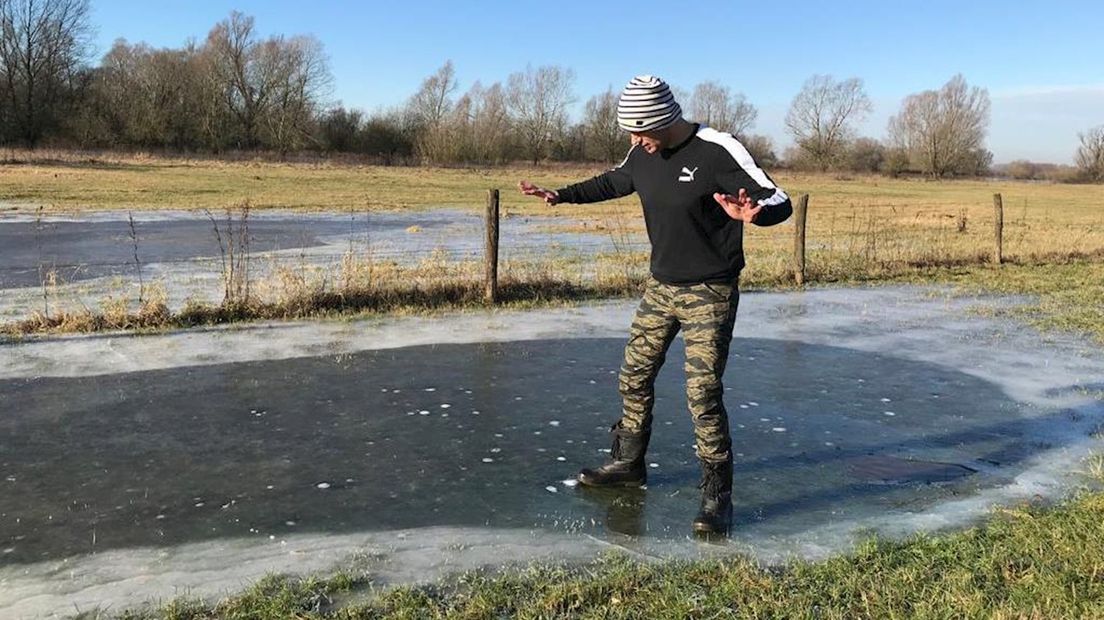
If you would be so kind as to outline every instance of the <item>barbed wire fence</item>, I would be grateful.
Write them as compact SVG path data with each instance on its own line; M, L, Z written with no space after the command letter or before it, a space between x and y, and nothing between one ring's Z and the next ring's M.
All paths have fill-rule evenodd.
M488 206L481 231L476 217L467 217L463 225L432 232L414 223L399 232L393 221L382 227L372 209L349 210L347 234L315 235L311 216L289 216L300 228L290 227L286 238L298 234L306 243L258 245L248 225L248 207L207 218L237 232L232 239L221 239L218 231L205 241L192 240L197 256L143 256L144 232L157 225L127 217L106 233L130 246L115 259L61 260L62 253L46 246L49 223L39 214L34 223L35 251L33 261L0 264L0 318L34 314L36 304L48 316L64 303L86 310L103 298L133 295L140 305L150 286L161 286L178 307L190 300L224 304L232 287L239 295L280 297L280 285L333 294L364 287L419 286L447 283L484 287L485 300L494 304L498 281L557 280L584 287L615 276L628 283L646 279L649 244L639 217L626 216L620 209L597 221L557 220L517 214L500 214L497 192L488 192ZM951 213L945 205L871 204L819 209L807 193L796 198L793 225L759 229L747 236L750 281L801 286L899 270L1053 258L1104 255L1104 211L1086 224L1073 223L1066 227L1029 219L1027 206L1007 212L1003 198L998 192L987 215L975 204ZM1042 230L1056 231L1061 227L1061 238L1039 239ZM492 254L490 230L497 230Z

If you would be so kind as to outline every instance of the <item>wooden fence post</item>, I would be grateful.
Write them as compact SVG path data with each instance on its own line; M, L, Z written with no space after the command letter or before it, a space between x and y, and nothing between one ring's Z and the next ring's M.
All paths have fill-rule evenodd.
M1003 246L1002 242L1003 226L1003 212L1002 197L1000 193L994 193L993 200L995 215L994 226L995 242L994 255L993 259L996 264L1001 264L1003 260Z
M794 275L797 286L803 286L805 282L805 272L806 264L805 257L806 235L806 226L807 210L809 195L804 193L796 203L794 212L795 218L794 261Z
M485 270L485 288L484 301L488 304L495 304L497 300L497 277L499 234L499 189L489 189L487 198L486 221Z

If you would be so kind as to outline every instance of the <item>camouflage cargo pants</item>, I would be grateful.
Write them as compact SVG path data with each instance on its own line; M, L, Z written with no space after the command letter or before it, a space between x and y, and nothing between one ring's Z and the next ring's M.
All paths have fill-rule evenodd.
M702 461L723 462L729 459L731 443L727 413L722 401L723 393L722 377L725 370L739 298L738 283L725 284L669 285L650 279L633 321L619 377L619 390L623 398L623 409L620 427L631 432L651 429L654 400L654 383L669 347L678 332L682 329L686 350L685 373L688 405L695 429L697 454Z

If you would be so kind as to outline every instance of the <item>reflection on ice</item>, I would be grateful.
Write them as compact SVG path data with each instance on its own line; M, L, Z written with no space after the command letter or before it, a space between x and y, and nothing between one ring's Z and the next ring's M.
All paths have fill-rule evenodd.
M117 584L146 574L145 596L171 596L179 586L202 593L235 586L266 571L324 569L359 549L381 554L397 582L433 573L422 556L461 536L471 553L449 552L449 568L539 557L553 549L562 557L590 557L604 540L652 555L693 555L704 551L686 536L697 505L697 468L677 344L657 382L657 405L647 491L611 492L575 487L574 472L608 458L608 428L620 411L615 377L633 304L619 302L586 308L354 324L296 324L154 336L78 338L3 344L0 479L0 616L72 610L71 600L118 603L135 594ZM966 523L1000 501L1062 493L1072 479L1073 463L1096 444L1087 434L1104 420L1104 406L1090 393L1070 387L1101 383L1104 356L1072 337L1041 338L1020 326L961 311L971 300L950 300L909 288L745 296L726 380L736 459L736 529L730 543L708 551L739 550L770 560L792 554L817 557L846 547L858 532L873 530L893 535ZM64 564L75 577L61 584L55 576ZM739 325L755 325L755 338L745 337Z

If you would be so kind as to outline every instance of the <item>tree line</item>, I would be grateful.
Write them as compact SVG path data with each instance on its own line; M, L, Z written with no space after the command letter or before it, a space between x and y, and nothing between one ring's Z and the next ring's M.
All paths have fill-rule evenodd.
M322 43L312 36L259 36L252 17L236 12L214 26L202 41L164 49L118 40L96 65L90 61L90 0L0 0L0 144L34 147L44 144L90 148L136 148L220 153L233 150L267 150L283 154L302 151L364 154L385 163L490 164L514 161L620 161L627 141L615 122L618 92L612 88L586 99L578 122L568 112L576 102L573 70L556 66L528 67L488 86L478 81L462 92L451 60L423 80L418 90L401 105L370 113L329 102L333 79ZM794 144L779 156L769 137L752 133L758 112L745 96L716 81L704 81L688 91L675 90L688 118L737 135L763 167L789 166L800 169L923 174L935 177L987 174L993 158L985 146L990 110L989 92L956 75L941 87L907 96L889 123L885 139L860 136L855 129L873 109L861 79L815 75L807 80L792 101L784 122ZM1104 181L1104 129L1103 125L1082 133L1076 156L1078 179ZM1015 161L1004 168L1007 173L1034 178L1053 173L1054 167Z
M89 0L0 0L0 142L34 147L46 143L87 147L131 147L185 150L268 149L284 152L318 147L313 131L323 108L323 93L331 80L321 42L308 36L258 38L252 18L236 12L213 27L202 43L191 42L178 49L159 49L118 39L96 67L86 62L89 46Z

